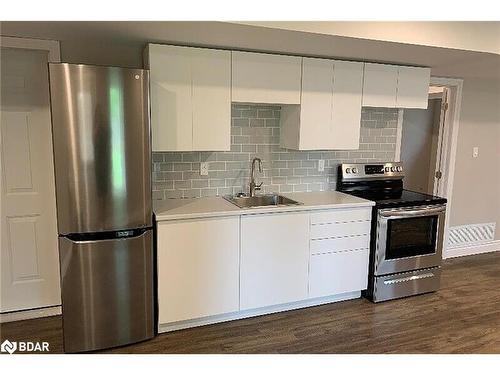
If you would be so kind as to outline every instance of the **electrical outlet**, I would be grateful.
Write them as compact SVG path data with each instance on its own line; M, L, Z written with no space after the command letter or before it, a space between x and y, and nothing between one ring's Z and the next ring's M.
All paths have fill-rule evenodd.
M319 172L323 172L325 167L325 160L319 160L318 163L318 170Z
M476 145L476 147L473 147L473 152L472 154L473 158L477 158L479 155L479 149Z
M200 165L200 175L205 176L209 175L208 174L208 170L209 168L208 166L208 162L201 162Z

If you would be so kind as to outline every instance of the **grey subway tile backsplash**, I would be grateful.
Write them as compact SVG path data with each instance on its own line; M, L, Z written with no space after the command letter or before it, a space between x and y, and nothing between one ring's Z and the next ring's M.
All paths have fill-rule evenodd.
M258 182L263 181L263 192L297 192L334 190L336 185L337 168L340 163L353 162L370 162L393 161L395 156L396 133L398 109L374 108L363 108L361 119L360 146L358 150L301 151L282 149L279 145L279 129L280 106L264 105L232 104L231 151L225 152L153 152L153 199L204 197L231 194L248 191L250 163L253 157L260 157L263 162L263 173L256 173ZM209 162L209 172L207 176L200 176L200 162ZM317 170L319 160L325 160L325 168L322 173Z

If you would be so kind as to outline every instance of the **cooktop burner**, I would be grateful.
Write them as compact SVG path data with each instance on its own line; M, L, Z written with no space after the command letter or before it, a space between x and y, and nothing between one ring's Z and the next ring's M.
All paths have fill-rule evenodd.
M425 205L442 204L446 203L446 199L439 197L422 193L412 191L404 189L396 194L372 193L368 191L356 191L352 192L344 191L346 193L351 194L366 199L375 201L378 208L384 208L408 206L416 206Z

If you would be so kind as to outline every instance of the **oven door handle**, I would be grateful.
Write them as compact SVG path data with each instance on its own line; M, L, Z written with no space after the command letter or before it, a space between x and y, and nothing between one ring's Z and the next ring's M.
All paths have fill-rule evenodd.
M406 210L386 210L388 211L380 210L379 215L385 218L394 218L413 217L432 216L441 213L445 211L445 206L441 207L431 208L418 209Z

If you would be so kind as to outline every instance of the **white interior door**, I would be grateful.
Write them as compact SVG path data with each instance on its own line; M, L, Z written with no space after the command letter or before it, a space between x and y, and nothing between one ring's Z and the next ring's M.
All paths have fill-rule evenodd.
M1 157L1 286L0 313L51 306L60 304L60 292L56 216L53 159L48 82L48 53L43 51L1 48L1 114L0 121Z

